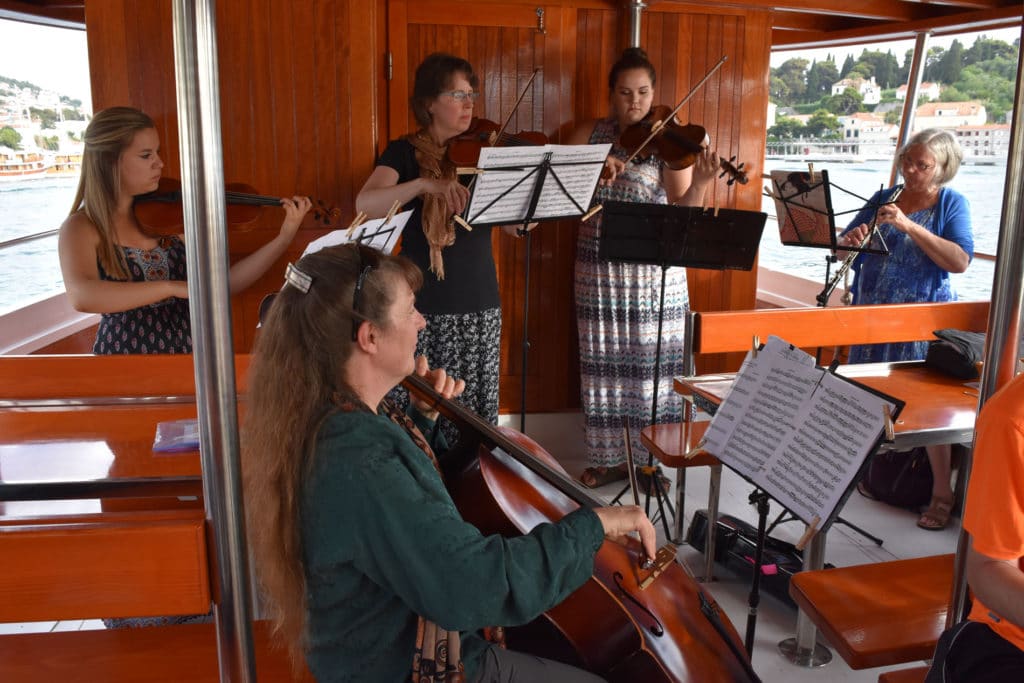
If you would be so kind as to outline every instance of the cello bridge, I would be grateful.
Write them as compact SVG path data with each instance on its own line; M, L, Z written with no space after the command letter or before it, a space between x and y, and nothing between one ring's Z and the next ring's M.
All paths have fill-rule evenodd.
M647 588L675 559L676 553L675 546L671 544L667 544L658 550L654 559L652 566L640 569L638 585L641 590Z

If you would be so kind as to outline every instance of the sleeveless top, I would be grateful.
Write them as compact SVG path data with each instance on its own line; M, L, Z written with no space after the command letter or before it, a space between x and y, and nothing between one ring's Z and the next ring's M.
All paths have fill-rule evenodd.
M92 353L102 354L192 353L192 344L188 300L172 297L158 302L121 312L102 314ZM175 236L161 239L156 248L150 250L122 246L130 273L130 281L186 280L185 243ZM97 263L101 280L120 281L105 272L102 266Z

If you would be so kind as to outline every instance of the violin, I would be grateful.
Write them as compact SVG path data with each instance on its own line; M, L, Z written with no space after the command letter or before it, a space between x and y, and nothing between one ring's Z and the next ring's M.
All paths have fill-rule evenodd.
M592 578L556 606L526 626L505 629L511 648L579 665L613 682L678 683L686 681L759 682L731 622L678 561L669 546L660 550L651 571L641 566L642 551L639 541L630 538L626 544L606 540L596 554ZM462 517L487 534L517 535L527 533L540 523L556 521L581 505L595 507L603 505L573 481L550 455L526 436L506 428L498 428L453 401L441 397L424 379L411 375L402 383L408 390L428 402L459 427L460 441L441 461L447 485Z
M485 147L522 146L533 146L548 144L547 136L540 132L522 131L515 134L504 133L500 125L487 119L473 117L467 131L449 140L447 153L450 161L457 167L471 167L477 164L481 150Z
M679 170L691 167L710 142L710 138L703 127L694 123L683 124L675 117L671 108L664 105L653 106L642 120L630 126L620 134L619 144L629 152L631 159L648 145L657 157L661 159L673 170ZM729 176L728 185L737 182L745 185L748 181L748 177L742 169L744 163L734 166L735 156L728 160L719 156L719 163L722 173L719 177Z
M180 179L161 178L155 191L135 197L133 207L139 223L152 234L163 236L182 233L184 225L184 217ZM243 183L230 183L225 186L227 224L229 229L244 230L252 228L264 206L281 206L281 198L260 195L250 186ZM314 219L329 228L342 212L336 208L330 208L321 200L315 200Z

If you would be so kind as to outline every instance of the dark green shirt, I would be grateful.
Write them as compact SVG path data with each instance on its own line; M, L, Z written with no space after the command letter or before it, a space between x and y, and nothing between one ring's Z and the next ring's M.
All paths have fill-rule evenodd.
M331 416L321 430L314 465L302 495L302 538L306 566L309 638L308 665L319 683L335 681L409 682L418 614L446 629L462 631L462 654L468 681L474 678L481 654L489 645L474 632L485 626L525 624L564 599L592 574L594 556L604 537L599 519L589 508L576 511L554 524L542 524L522 537L485 536L461 518L431 461L398 425L383 416L348 411Z

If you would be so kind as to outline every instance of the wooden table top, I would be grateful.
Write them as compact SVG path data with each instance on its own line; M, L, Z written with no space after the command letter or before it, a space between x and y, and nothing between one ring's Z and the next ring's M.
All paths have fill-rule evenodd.
M922 360L893 363L878 363L838 366L837 374L904 401L906 405L895 422L895 441L890 447L901 450L919 446L944 443L969 443L972 438L978 403L978 390L967 385L964 380L953 378L926 367ZM674 383L677 392L684 395L696 394L713 404L721 404L733 384L735 373L688 377L676 377Z

